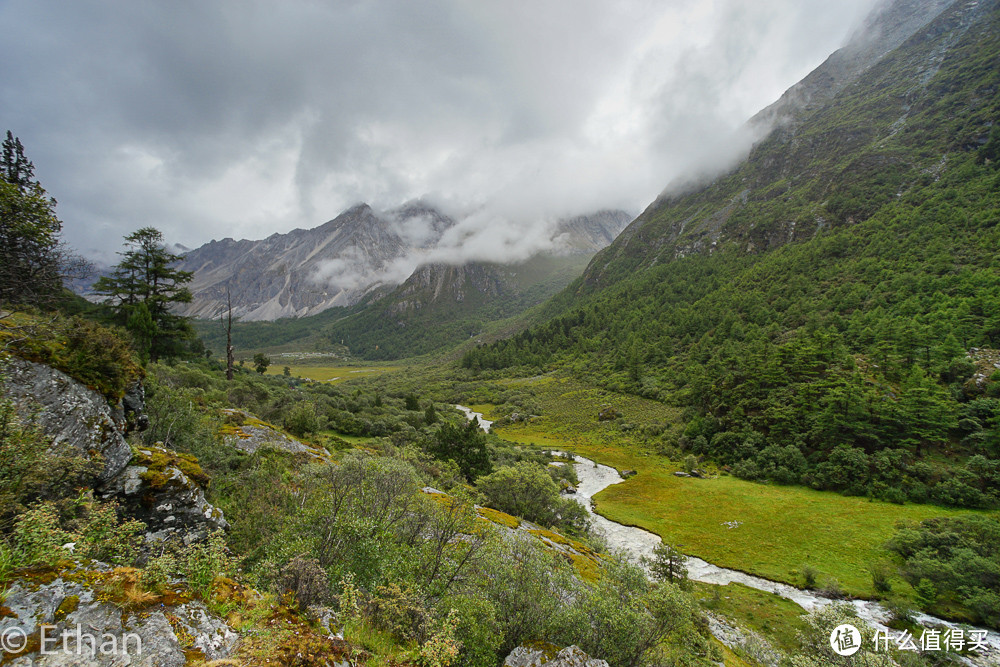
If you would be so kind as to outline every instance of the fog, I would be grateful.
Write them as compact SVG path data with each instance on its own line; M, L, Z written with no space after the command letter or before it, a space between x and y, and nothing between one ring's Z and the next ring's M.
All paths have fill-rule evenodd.
M643 209L671 180L720 169L748 149L735 130L838 48L874 0L729 0L496 2L453 0L358 2L227 2L131 0L8 0L0 5L3 127L20 137L42 183L58 201L66 241L85 254L110 260L122 237L143 225L157 226L169 240L193 248L216 237L256 238L322 223L359 200L385 211L417 197L428 197L456 211L469 212L433 253L463 247L470 257L492 249L544 243L546 225L560 217L606 208Z

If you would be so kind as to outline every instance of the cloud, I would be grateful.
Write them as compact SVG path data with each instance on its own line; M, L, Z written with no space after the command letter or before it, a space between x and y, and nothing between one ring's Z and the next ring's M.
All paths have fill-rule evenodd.
M459 209L482 211L465 240L474 245L534 239L536 222L608 207L643 208L673 179L722 164L744 148L732 132L836 49L874 0L769 0L674 0L670 2L581 0L486 3L467 0L320 2L101 0L67 3L54 0L9 0L0 5L0 57L6 65L0 89L2 123L21 138L43 184L59 201L67 241L85 253L111 258L124 235L143 225L157 226L171 240L192 247L222 236L257 238L323 222L359 200L383 210L428 194Z

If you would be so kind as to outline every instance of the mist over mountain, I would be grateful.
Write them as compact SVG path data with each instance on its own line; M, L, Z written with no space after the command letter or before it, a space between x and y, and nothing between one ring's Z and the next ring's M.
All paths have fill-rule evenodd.
M459 267L469 262L517 263L540 253L561 255L590 254L608 245L633 217L624 211L605 211L563 220L539 220L528 233L511 234L504 218L484 219L487 214L479 211L456 219L419 200L391 210L379 213L366 204L356 205L321 226L274 235L259 241L225 239L212 242L186 253L178 268L195 273L190 287L195 299L180 311L187 316L212 319L226 310L230 299L234 315L246 321L308 316L335 306L351 306L375 289L402 284L418 267L433 264Z

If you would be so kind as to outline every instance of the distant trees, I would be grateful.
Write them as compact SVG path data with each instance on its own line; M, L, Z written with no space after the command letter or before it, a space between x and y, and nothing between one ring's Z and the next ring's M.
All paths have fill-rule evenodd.
M153 227L145 227L125 237L125 251L117 253L124 258L114 267L110 276L103 276L92 286L95 292L106 297L105 303L111 306L119 323L132 333L136 347L143 359L155 361L164 357L176 356L182 352L182 344L194 335L186 319L169 311L172 304L191 302L192 294L184 285L192 279L192 273L175 269L171 265L181 258L166 250L161 232Z
M256 353L253 358L254 368L260 374L264 374L271 363L271 359L262 353Z
M0 160L0 303L45 304L61 293L63 277L71 266L70 258L60 245L61 223L55 213L56 202L34 178L34 164L26 157L20 140L7 131Z

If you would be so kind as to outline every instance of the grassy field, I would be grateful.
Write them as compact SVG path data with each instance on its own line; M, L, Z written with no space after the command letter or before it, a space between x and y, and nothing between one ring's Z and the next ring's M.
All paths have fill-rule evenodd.
M270 375L282 375L284 367L288 366L291 375L312 381L334 383L354 379L370 377L397 370L401 367L395 366L369 365L359 366L335 365L331 366L300 364L282 364L280 360L268 367L266 373Z
M598 494L597 509L611 520L651 530L686 552L715 564L795 585L803 586L802 565L816 569L820 585L833 578L851 596L872 597L874 593L868 566L893 557L884 547L899 521L919 521L928 517L971 513L929 505L898 505L804 488L753 483L725 475L709 479L680 478L673 475L681 465L655 453L656 429L677 417L673 407L634 397L619 397L564 381L548 379L520 381L530 387L544 414L529 424L513 424L495 430L503 438L524 444L568 449L619 469L637 470L639 474ZM598 423L597 411L608 402L624 414L619 420ZM913 592L901 578L893 581L895 592L908 596ZM489 419L500 416L486 404L479 407ZM642 426L657 426L652 432ZM731 528L726 522L740 522Z

